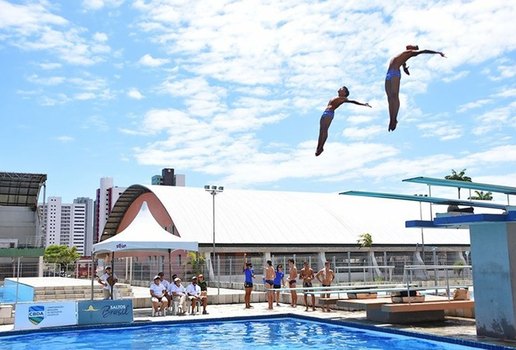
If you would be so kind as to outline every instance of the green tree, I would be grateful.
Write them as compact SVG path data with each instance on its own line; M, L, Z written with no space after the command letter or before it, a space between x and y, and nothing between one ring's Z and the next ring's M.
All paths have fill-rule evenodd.
M187 264L190 265L191 269L191 273L197 275L203 272L203 267L205 263L205 258L201 255L196 252L188 252L187 256L188 260Z
M465 175L466 169L464 169L458 173L453 169L450 171L452 171L451 175L449 175L445 176L445 179L450 180L462 181L466 182L470 182L472 181L471 177ZM458 197L460 200L460 192L461 188L459 186L458 188Z
M484 193L483 191L475 191L475 193L476 195L470 197L467 199L474 200L491 200L493 199L492 192L488 192Z
M383 276L381 271L378 266L372 247L373 243L373 239L371 233L362 233L357 241L361 248L368 248L369 252L368 253L368 265L372 266L371 270L372 276L372 280L383 280Z
M373 243L373 240L371 234L367 233L364 233L360 235L358 241L357 239L357 243L361 246L359 247L371 248Z
M61 270L65 270L66 266L76 262L81 256L77 251L77 247L70 247L63 245L50 245L45 249L44 258L45 263L55 263L60 265Z

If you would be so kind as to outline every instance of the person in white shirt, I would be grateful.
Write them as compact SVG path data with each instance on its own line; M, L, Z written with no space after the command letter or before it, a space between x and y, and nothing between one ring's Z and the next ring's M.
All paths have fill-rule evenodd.
M174 283L169 284L168 295L172 297L170 298L173 300L178 300L178 307L181 308L182 313L178 313L179 315L183 315L187 312L187 308L186 303L187 293L185 288L181 283L181 279L177 277L174 279Z
M112 272L111 266L107 266L105 269L105 273L98 279L99 285L100 283L103 287L103 295L104 300L110 299L113 294L114 288L115 283L118 281L117 277Z
M150 288L151 299L153 306L154 311L156 316L157 315L161 314L165 315L164 311L168 305L168 301L166 296L167 291L161 282L160 278L157 274L154 278L153 283L151 283Z
M160 272L156 275L160 276L161 282L167 291L166 297L167 297L168 304L170 307L172 299L172 298L170 293L168 293L170 286L174 283L171 283L167 280L164 277L164 272ZM173 282L173 279L172 280Z
M206 310L207 302L207 296L205 296L201 295L201 289L199 285L197 285L197 277L193 275L191 282L187 287L186 291L191 302L191 308L192 306L191 314L194 314L195 306L198 301L202 302L203 306L203 314L208 314Z

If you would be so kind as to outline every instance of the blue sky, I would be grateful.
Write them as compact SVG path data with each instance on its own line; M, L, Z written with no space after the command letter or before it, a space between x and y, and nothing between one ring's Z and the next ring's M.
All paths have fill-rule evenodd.
M187 186L199 187L210 182L230 188L330 192L357 190L415 193L427 190L424 186L403 184L400 179L416 176L444 177L453 170L466 169L472 180L516 186L516 35L516 8L507 1L341 1L267 0L194 2L174 0L14 1L0 0L0 119L2 128L0 171L48 173L47 194L69 201L78 196L94 197L101 177L112 176L118 186L150 183L150 177L168 166L185 175ZM389 59L412 43L424 48L443 51L448 58L425 54L409 60L411 76L402 75L398 129L388 134L388 114L383 82ZM350 98L372 104L372 109L345 104L337 110L323 155L314 157L320 114L342 84L350 89Z

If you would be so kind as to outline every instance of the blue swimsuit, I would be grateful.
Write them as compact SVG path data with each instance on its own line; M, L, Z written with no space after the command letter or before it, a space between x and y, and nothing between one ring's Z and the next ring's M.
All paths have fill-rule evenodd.
M401 74L400 70L392 69L388 69L386 76L386 79L387 81L392 79L394 77L400 77L401 79Z
M329 117L333 118L334 116L334 112L335 114L334 110L331 110L327 109L323 112L322 117L322 118L325 117Z

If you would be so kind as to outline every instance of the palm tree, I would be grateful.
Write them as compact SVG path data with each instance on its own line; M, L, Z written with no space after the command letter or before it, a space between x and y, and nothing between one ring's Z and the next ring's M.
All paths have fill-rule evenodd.
M373 243L373 242L371 234L367 233L364 233L360 235L358 240L357 241L358 244L360 244L360 247L364 247L371 248Z
M467 182L472 182L472 181L471 177L465 175L466 169L464 169L458 173L453 169L452 170L451 169L452 173L453 174L445 176L445 179L450 180L462 181ZM458 188L458 197L460 200L460 192L461 188L459 186Z
M359 236L359 238L357 242L360 246L360 248L368 248L369 263L370 265L375 266L372 271L373 275L373 279L375 272L378 277L383 277L381 271L378 267L378 265L372 248L373 242L372 235L369 233L364 233Z
M203 256L196 252L188 252L187 257L188 255L188 260L187 264L191 266L191 270L190 273L197 275L203 272L203 267L205 263L205 259Z
M468 199L473 200L491 200L493 199L492 192L488 192L484 193L483 191L475 191L476 195L474 196L469 197Z

